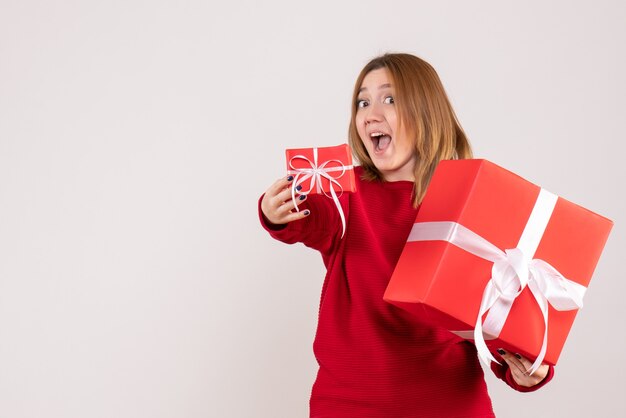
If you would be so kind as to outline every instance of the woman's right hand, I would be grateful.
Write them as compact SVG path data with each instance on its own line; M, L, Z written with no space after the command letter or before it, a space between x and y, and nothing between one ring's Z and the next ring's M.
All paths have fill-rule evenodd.
M309 215L310 211L307 209L299 212L294 210L296 205L293 202L291 194L291 185L294 177L290 176L285 178L281 178L271 185L265 193L261 202L261 208L264 215L269 222L277 225L284 224L301 219ZM301 203L306 199L306 195L299 195L296 199L297 203Z

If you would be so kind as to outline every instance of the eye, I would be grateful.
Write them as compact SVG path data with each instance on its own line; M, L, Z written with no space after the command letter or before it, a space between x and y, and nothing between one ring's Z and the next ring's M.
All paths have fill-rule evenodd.
M384 104L393 104L395 103L394 100L392 96L386 96L383 101Z
M368 104L367 100L362 99L358 99L356 103L357 108L363 108L369 105L369 102Z

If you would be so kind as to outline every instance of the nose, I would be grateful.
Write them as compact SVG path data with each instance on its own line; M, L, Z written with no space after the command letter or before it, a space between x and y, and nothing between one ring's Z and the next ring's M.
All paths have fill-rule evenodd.
M374 102L372 103L366 108L367 110L365 117L365 124L369 124L373 122L381 122L383 118L381 106L378 103Z

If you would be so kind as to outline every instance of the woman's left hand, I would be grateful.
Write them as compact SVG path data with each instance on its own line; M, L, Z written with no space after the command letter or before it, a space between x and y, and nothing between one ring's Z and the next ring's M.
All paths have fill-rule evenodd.
M532 362L526 358L518 354L514 354L501 349L497 350L501 357L505 360L509 367L513 378L518 385L525 387L532 387L542 382L549 372L549 365L543 363L531 376L529 370L532 366Z

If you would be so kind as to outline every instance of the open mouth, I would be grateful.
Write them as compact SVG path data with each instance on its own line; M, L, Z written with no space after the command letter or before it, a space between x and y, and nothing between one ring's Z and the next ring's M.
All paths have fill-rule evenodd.
M369 135L374 145L375 152L383 152L389 145L391 141L391 136L386 134L382 132L373 132Z

